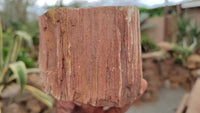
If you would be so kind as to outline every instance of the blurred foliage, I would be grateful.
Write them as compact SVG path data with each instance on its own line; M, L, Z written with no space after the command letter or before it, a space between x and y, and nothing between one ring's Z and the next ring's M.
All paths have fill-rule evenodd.
M141 36L141 40L142 52L144 53L151 52L159 50L159 48L147 35L143 35Z
M165 7L161 7L152 9L144 8L138 8L140 12L140 14L143 13L148 13L149 15L149 17L157 17L164 16L165 11ZM176 11L176 7L170 6L172 7L168 7L168 12L166 13L170 14L175 15L177 14Z
M184 48L181 46L174 44L173 45L173 51L172 49L173 53L174 51L175 63L178 64L182 65L187 59L191 54L192 56L192 51L188 48Z
M199 46L200 44L200 30L196 23L194 22L192 23L188 16L185 14L182 16L180 16L177 18L178 22L177 24L178 28L177 40L177 44L173 44L173 54L176 60L175 59L175 63L182 65L192 53L194 53Z
M183 40L186 36L187 38L188 33L187 35L187 31L189 27L190 22L189 18L185 15L182 17L178 17L178 28L179 32L177 37L180 45L180 42L182 45L183 41Z
M70 7L70 8L83 8L83 7L91 7L91 6L88 6L88 2L87 1L80 1L80 2L77 2L77 1L73 2L71 4L67 5L67 7ZM87 5L86 4L87 4ZM85 6L86 5L86 6Z
M173 15L177 15L177 11L176 6L170 6L172 7L168 7L168 12L166 13Z
M140 14L143 13L148 13L149 15L149 17L159 17L164 15L164 7L158 7L160 8L152 9L142 8L138 8L140 12Z
M185 13L183 16L184 17L178 17L178 32L179 30L177 37L177 43L184 48L188 48L192 51L195 51L196 47L198 47L200 44L200 30L196 23L194 22L192 23L189 18Z
M192 23L189 30L189 34L188 32L190 38L189 43L190 44L194 43L194 42L198 43L196 45L196 47L200 46L200 29L196 23Z
M191 37L199 37L200 35L200 30L197 24L195 23L194 22L191 26L191 27L189 31L189 36ZM198 39L199 39L200 38L198 38Z
M141 40L142 52L145 53L154 51L158 50L158 46L146 35L142 34L141 36ZM150 17L148 12L140 12L140 29L141 31L154 27L154 25L149 23L145 23L146 20Z
M178 28L177 41L177 45L174 45L173 51L175 54L176 61L175 62L179 64L183 64L192 53L196 51L196 50L200 44L200 30L198 26L194 22L192 23L189 18L185 13L183 16L179 16L178 19L178 23L177 23Z
M84 3L88 3L86 1L84 2L74 2L68 5L67 6L67 7L74 8L81 8L83 4Z
M29 91L33 94L33 96L45 104L50 108L54 107L53 106L53 98L50 96L44 93L38 89L33 87L26 84L27 82L27 76L29 71L27 69L24 63L25 62L22 62L20 58L21 58L27 62L28 62L29 67L31 65L30 60L26 57L27 55L25 51L24 50L24 54L22 50L21 56L20 54L18 57L18 53L20 52L20 48L23 40L27 42L28 47L32 48L33 46L31 37L26 32L20 31L15 32L9 40L5 41L5 45L9 46L7 52L5 52L6 54L5 56L3 52L7 49L3 49L4 41L5 38L3 38L1 26L0 24L0 94L5 90L3 89L9 85L9 84L13 84L16 83L20 85L22 92L24 88L25 89ZM16 61L17 57L20 61ZM3 35L6 36L8 35ZM1 108L0 111L1 113Z
M35 52L34 47L31 47L30 49L30 45L27 44L32 44L32 41L28 43L26 42L28 41L23 41L21 42L23 46L21 46L17 55L17 59L15 60L19 61L23 61L25 63L26 67L30 68L35 67L35 63L34 58L31 53ZM10 45L12 45L13 41L12 43L12 38L10 38L14 36L10 33L14 33L12 32L4 32L3 35L3 41L4 39L3 48L3 60L6 61L5 57L6 58L7 57L10 50ZM32 40L32 38L30 37L28 38Z
M27 10L28 7L34 5L36 1L34 0L3 0L2 4L3 8L3 11L1 16L2 16L3 23L3 27L4 29L9 27L10 28L16 29L20 30L22 29L19 29L19 26L27 22L28 21Z
M18 55L17 61L23 61L25 64L27 68L31 68L35 66L34 60L32 59L28 53L29 52L25 49L21 48Z
M3 9L1 13L3 25L3 29L0 30L0 43L0 93L3 92L5 87L10 84L17 83L21 86L21 90L25 89L29 91L39 100L51 108L53 107L53 99L38 89L33 87L26 84L27 80L27 76L29 72L33 72L34 69L27 69L26 67L30 68L35 67L35 63L37 60L38 53L37 51L39 43L39 32L38 21L30 21L30 18L28 18L28 14L27 10L28 7L33 5L36 1L34 0L3 0L2 5L3 3Z
M17 61L22 60L20 61L24 61L24 62L28 68L34 67L35 65L35 60L36 62L38 58L37 57L38 55L37 50L38 48L37 47L39 44L39 32L38 21L36 20L29 21L28 15L27 8L34 5L36 1L34 0L2 0L1 3L3 7L2 6L3 9L1 13L3 25L3 35L4 41L3 50L4 60L3 58L4 62L6 59L5 59L7 55L9 50L9 46L12 42L12 39L9 37L15 37L12 35L16 33L14 32L18 30L22 31L26 31L31 38L31 40L36 48L36 51L31 50L33 49L28 48L27 42L26 41L22 41L22 45L19 50L19 55L18 53Z

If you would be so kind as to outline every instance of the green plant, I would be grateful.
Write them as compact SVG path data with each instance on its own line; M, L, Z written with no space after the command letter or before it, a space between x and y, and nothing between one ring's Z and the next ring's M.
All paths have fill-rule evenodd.
M20 48L21 44L23 39L25 39L29 46L30 47L32 48L32 44L33 45L30 37L27 33L20 31L15 32L14 38L12 38L11 44L8 52L6 56L7 56L6 60L4 62L3 48L3 41L1 23L0 26L0 94L6 86L7 85L16 81L20 86L21 87L21 91L25 89L26 90L31 91L34 96L49 107L52 108L53 106L53 99L48 95L44 93L38 89L26 84L27 80L27 73L29 72L24 63L25 62L19 61L16 62L16 61Z
M188 36L188 31L190 22L189 18L185 15L182 17L178 17L178 30L179 32L177 37L178 43L178 44L183 46L184 47L188 46L187 45L186 43Z
M34 67L35 64L33 59L31 59L29 54L28 53L27 49L21 48L20 48L17 59L17 61L23 61L25 64L27 68L30 68Z
M2 10L1 15L1 16L3 19L3 21L4 27L9 28L11 28L21 30L20 28L24 25L25 25L24 22L25 24L28 20L28 8L32 6L36 3L36 0L1 0L2 4L1 5L3 6L1 10Z
M181 46L175 44L171 44L173 45L173 50L172 50L175 54L174 53L175 57L175 63L182 65L187 59L191 54L192 56L192 52L189 48L185 47L187 48L184 48Z
M5 58L7 57L10 46L11 45L12 45L13 38L10 37L14 37L13 34L19 35L23 37L27 37L26 38L25 40L22 40L22 44L21 45L23 46L21 46L17 55L18 55L17 57L17 61L23 61L25 63L26 67L31 68L35 67L34 56L37 56L37 53L34 46L33 45L32 37L27 33L25 32L20 31L14 32L13 30L9 30L9 29L3 32L4 45L3 43L3 52L4 60L3 58L4 62L6 60Z
M149 17L159 17L164 15L164 7L158 7L160 8L151 9L143 8L139 8L140 12L140 14L143 13L148 13L149 15Z
M155 51L159 50L158 46L147 36L146 35L142 35L141 37L141 41L142 51L144 53Z
M200 30L196 23L195 23L191 24L191 26L189 32L189 38L190 36L189 45L190 45L189 49L191 50L195 50L196 47L200 46Z
M189 17L186 15L182 16L184 17L179 17L178 20L178 29L179 31L177 37L178 44L184 48L188 48L193 51L194 51L195 47L199 45L200 30L197 25L198 24L193 23L193 24L191 23Z

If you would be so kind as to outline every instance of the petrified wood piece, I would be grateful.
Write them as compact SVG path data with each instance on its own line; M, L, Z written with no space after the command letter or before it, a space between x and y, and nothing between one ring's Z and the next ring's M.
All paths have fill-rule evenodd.
M58 99L66 101L73 101L96 106L114 106L121 107L134 101L137 95L139 95L140 91L142 75L142 67L141 56L140 39L139 16L137 8L132 7L99 7L95 8L78 9L64 8L60 8L49 11L40 17L39 21L40 31L40 42L39 61L39 65L44 83L44 87L45 91L51 94Z

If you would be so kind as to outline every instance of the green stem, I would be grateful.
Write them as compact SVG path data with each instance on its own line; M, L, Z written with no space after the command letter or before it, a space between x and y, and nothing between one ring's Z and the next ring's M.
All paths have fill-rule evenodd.
M0 20L0 74L2 72L3 66L3 43L2 32L1 19Z

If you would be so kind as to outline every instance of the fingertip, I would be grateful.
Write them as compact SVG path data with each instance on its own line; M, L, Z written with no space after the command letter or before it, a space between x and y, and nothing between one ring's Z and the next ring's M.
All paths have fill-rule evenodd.
M142 79L141 86L141 90L140 94L143 94L147 88L148 84L146 80L144 79Z
M142 86L144 89L145 91L147 88L148 84L146 80L144 78L142 81L143 86Z

